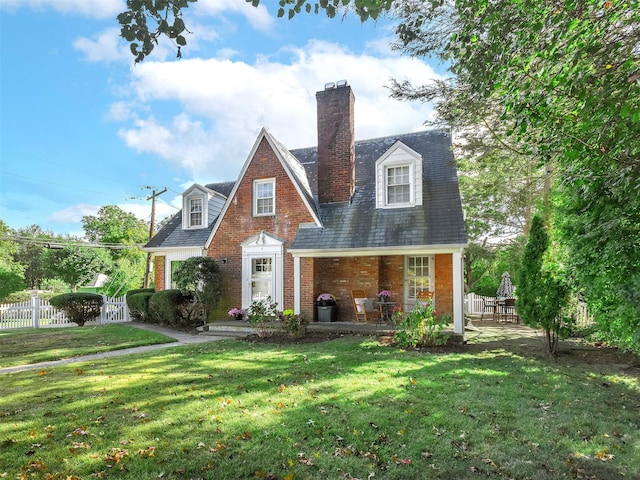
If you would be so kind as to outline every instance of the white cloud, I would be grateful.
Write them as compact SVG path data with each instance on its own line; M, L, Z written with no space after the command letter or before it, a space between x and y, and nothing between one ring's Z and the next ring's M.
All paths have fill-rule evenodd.
M313 41L302 47L288 49L289 63L275 62L263 57L252 64L224 59L184 59L179 62L146 62L132 70L133 79L131 87L141 105L145 105L155 113L122 128L119 133L128 145L139 151L156 154L178 168L186 170L192 178L202 183L235 179L261 127L265 127L289 148L313 146L317 143L315 92L322 89L326 82L346 79L352 87L356 98L355 111L356 139L363 139L419 130L425 120L432 117L432 107L418 103L400 102L389 98L388 86L392 78L420 84L438 76L429 65L419 60L390 55L379 58L365 54L354 54L345 48L329 42ZM183 113L163 118L162 105L170 105L175 109L176 104Z
M144 203L126 203L118 204L117 206L124 211L133 214L137 218L145 222L150 222L151 212L151 202L149 201ZM156 222L169 215L173 215L178 211L162 200L156 200Z
M115 18L116 15L127 9L124 0L2 0L0 3L0 9L5 9L10 11L14 11L20 8L29 8L38 11L48 10L51 9L66 14L76 14L93 18Z
M119 32L119 28L109 28L96 35L91 39L84 37L77 38L73 43L74 48L84 53L87 60L91 62L110 62L124 60L130 61L134 58L130 52L129 47L120 41Z
M250 24L255 29L261 31L267 31L274 27L274 17L269 15L267 8L262 4L256 8L246 1L230 0L199 0L192 11L200 15L208 15L218 17L224 14L237 13L243 16Z
M81 222L83 216L90 215L96 215L101 207L96 205L86 204L77 204L62 210L54 212L49 216L48 220L55 223L77 223Z
M109 110L105 117L108 120L121 122L137 118L137 114L135 112L135 106L128 102L121 101L113 103L109 106Z

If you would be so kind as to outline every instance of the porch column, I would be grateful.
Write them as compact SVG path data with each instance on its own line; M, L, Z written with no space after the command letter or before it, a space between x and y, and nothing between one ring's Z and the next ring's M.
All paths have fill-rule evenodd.
M294 286L294 310L295 314L300 314L301 310L301 266L301 261L300 257L294 256L294 270L293 274Z
M462 251L452 253L452 261L453 299L453 319L454 333L462 335L464 340L464 300Z

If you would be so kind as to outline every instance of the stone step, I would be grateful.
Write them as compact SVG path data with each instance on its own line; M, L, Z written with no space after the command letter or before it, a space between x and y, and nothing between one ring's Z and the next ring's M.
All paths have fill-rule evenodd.
M396 331L389 326L384 324L344 322L311 322L307 328L309 332L332 332L346 334L375 335L391 335ZM255 332L254 328L246 321L239 321L224 321L209 323L199 328L200 334L206 335L227 336L232 336L237 337L250 335ZM279 322L275 322L276 328L279 328Z

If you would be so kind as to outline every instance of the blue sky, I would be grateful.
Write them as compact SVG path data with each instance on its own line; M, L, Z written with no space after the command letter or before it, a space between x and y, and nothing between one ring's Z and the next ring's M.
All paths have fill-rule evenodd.
M393 39L389 21L361 23L351 14L344 19L328 19L323 15L300 15L292 21L276 18L277 2L267 0L257 9L242 0L201 0L190 7L184 21L191 32L181 60L175 58L175 48L165 40L146 61L135 66L126 42L120 38L116 15L125 9L125 0L0 0L0 219L14 229L36 224L55 233L82 235L82 215L94 215L102 205L116 205L148 222L150 216L149 187L169 189L158 199L158 218L177 212L181 192L193 184L235 180L262 126L290 149L316 145L315 92L322 89L325 83L345 79L352 87L356 98L355 111L356 139L361 139L420 130L424 121L433 116L430 105L392 101L387 88L392 78L422 84L444 72L422 60L410 59L390 50Z

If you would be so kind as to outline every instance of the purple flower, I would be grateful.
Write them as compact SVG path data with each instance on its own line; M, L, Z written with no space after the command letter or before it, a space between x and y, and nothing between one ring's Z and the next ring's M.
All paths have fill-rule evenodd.
M334 301L335 299L332 294L326 293L322 293L324 294L320 294L317 298L317 301Z
M383 290L378 293L379 298L380 297L390 297L392 296L392 292L388 290Z
M245 310L240 308L232 308L228 313L228 315L234 317L245 314Z

